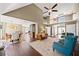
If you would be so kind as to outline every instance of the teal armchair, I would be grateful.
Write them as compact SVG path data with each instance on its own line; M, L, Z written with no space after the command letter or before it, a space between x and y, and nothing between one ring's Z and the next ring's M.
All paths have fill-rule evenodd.
M73 55L73 51L75 47L77 39L77 36L67 36L67 38L66 36L63 44L59 42L54 42L53 45L53 50L56 50L66 56L70 56Z

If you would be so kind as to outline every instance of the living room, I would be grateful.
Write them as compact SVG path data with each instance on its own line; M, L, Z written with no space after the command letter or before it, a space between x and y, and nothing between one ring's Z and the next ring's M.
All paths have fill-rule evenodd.
M25 47L27 45L23 45L24 44L28 43L36 52L37 50L36 54L33 55L36 55L38 51L38 54L39 52L38 57L39 55L46 56L56 56L69 55L67 56L74 55L79 55L79 51L77 45L79 45L78 42L78 38L75 38L75 37L79 35L79 30L78 32L79 26L79 16L78 18L79 12L79 4L77 3L34 3L36 4L32 3L31 4L23 3L25 4L18 3L6 4L4 3L0 5L4 6L6 7L1 10L6 12L2 12L0 16L1 16L0 25L0 39L4 39L7 43L6 45L5 43L6 49L9 45L14 44L15 44L15 45L18 50L17 45L18 44L20 48L21 46L16 42L18 42L18 38L20 43L22 42L24 43L22 45ZM18 55L26 56L31 54L29 54L24 52L20 52L21 50L16 53L16 51L14 51L15 48L10 48L14 50L9 52L7 48L7 53L6 50L5 51L4 49L5 53L3 54L11 56L15 55L20 56ZM60 47L59 42L64 44L63 45L64 47L68 44L69 46L70 44L69 48L68 45L66 49L61 46ZM71 39L73 40L67 42L65 46L64 46L65 42L66 39ZM69 54L67 53L67 48L69 49L68 52L70 52ZM74 38L76 41L73 41ZM66 51L66 52L63 52L63 50ZM13 7L17 6L16 7L16 8ZM25 49L25 48L22 49L26 50ZM29 53L31 53L30 50ZM10 7L8 6L11 5ZM7 11L4 10L6 9ZM0 8L2 8L1 6ZM11 52L13 53L9 53ZM11 10L12 9L14 10ZM69 35L69 38L68 37ZM32 52L33 54L33 51Z

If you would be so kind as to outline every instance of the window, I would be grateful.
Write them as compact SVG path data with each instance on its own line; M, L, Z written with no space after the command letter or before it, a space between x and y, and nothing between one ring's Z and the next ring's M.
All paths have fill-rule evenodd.
M68 14L70 15L66 15L58 17L58 22L63 22L67 21L72 20L73 16L72 18L73 14Z
M65 20L65 16L62 16L58 18L58 22L64 22Z

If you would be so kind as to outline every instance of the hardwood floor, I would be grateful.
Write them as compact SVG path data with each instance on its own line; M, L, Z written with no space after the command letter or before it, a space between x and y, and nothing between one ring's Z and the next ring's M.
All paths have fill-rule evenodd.
M28 44L25 42L21 42L16 44L11 44L6 47L5 50L5 55L8 56L41 56L41 54L39 53Z

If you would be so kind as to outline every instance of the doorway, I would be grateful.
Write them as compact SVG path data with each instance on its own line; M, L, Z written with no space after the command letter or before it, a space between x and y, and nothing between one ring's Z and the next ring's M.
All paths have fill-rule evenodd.
M30 36L28 32L30 29L29 27L24 27L23 25L22 30L22 39L28 43L30 42Z
M66 32L65 27L66 26L58 26L57 31L58 37L61 38L63 32L64 34Z

